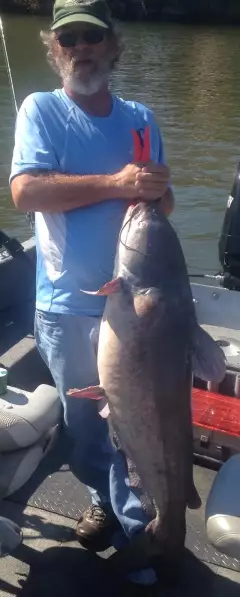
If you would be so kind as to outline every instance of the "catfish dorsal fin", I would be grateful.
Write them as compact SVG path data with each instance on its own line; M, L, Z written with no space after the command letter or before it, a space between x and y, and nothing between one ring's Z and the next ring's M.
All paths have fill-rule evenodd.
M88 291L80 289L80 292L86 293L86 294L98 296L102 295L103 296L107 296L118 292L120 288L121 282L121 278L117 277L108 282L98 290L96 291Z
M70 389L67 391L67 395L77 398L87 398L95 400L99 400L104 397L105 397L105 393L104 389L100 386L91 386L81 389Z
M98 412L102 418L106 418L109 416L110 412L104 389L100 386L91 386L81 389L71 389L67 391L67 395L76 398L86 398L99 401L98 408Z

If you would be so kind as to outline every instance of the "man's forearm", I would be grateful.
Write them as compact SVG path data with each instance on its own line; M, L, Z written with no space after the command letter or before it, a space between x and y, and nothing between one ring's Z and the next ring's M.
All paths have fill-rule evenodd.
M17 175L12 181L11 185L12 197L16 207L22 211L58 213L68 211L113 199L148 201L156 200L161 197L160 205L167 216L172 211L174 202L172 191L168 188L169 176L167 167L161 165L142 168L135 164L127 164L121 171L111 175L70 175L36 170Z
M16 206L22 211L60 212L67 211L104 201L104 200L121 198L122 194L121 187L118 183L118 177L113 175L95 175L81 176L67 175L55 173L36 173L22 174L17 176L12 180L11 188L13 200Z

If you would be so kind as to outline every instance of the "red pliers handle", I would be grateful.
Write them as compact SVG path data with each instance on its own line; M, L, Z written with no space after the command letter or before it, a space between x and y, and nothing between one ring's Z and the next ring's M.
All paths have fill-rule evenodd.
M134 147L133 156L133 163L146 163L150 161L151 152L150 141L150 126L146 126L142 137L140 130L132 130L133 138L133 149Z

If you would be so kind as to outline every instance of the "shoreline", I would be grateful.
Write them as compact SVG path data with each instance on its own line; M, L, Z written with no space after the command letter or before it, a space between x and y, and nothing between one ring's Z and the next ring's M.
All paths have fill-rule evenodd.
M235 0L230 0L225 7L220 6L218 11L216 7L210 11L208 0L202 0L201 7L197 6L193 7L190 0L188 7L184 1L182 7L180 1L177 10L175 2L168 0L131 0L126 1L122 0L109 0L109 5L114 17L120 21L143 22L155 22L173 23L197 25L240 25L240 2L238 7ZM18 1L16 5L14 0L3 0L0 4L2 4L0 11L3 14L13 15L46 16L51 16L52 8L52 0L26 0Z

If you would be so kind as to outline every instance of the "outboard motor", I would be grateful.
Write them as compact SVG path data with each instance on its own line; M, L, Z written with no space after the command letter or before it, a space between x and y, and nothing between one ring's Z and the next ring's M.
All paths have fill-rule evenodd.
M219 259L223 269L223 275L222 286L229 289L240 291L240 162L239 162L236 175L231 193L228 199L227 208L224 218L221 234L218 247L219 253Z

